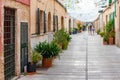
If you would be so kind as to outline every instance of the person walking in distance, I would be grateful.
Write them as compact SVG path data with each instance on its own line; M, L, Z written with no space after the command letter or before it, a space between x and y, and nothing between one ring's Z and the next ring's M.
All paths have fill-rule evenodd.
M95 32L95 29L93 25L92 27L92 32L93 36Z
M92 26L89 26L89 34L92 35Z

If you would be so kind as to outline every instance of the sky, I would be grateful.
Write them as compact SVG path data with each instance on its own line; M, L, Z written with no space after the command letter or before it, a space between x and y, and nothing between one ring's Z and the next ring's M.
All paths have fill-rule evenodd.
M73 17L84 22L87 22L94 21L96 18L97 20L98 14L99 16L98 12L98 8L95 3L99 0L62 0L60 1L65 2L63 3L67 5L67 7L68 13Z

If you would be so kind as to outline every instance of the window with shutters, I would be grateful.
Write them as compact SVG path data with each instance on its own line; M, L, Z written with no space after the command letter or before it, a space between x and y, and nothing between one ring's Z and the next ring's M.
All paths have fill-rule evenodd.
M49 11L48 16L48 26L47 24L48 28L47 26L48 32L51 32L51 13Z
M40 34L40 9L38 8L36 12L36 34Z
M62 15L61 20L61 28L65 29L64 28L64 17Z
M59 30L58 25L58 16L56 14L56 30L58 31Z
M69 19L69 34L71 31L71 19Z
M55 15L53 15L53 32L55 32Z
M44 11L44 33L46 33L46 13Z
M106 15L106 24L108 21L108 15Z
M40 32L41 34L44 33L44 12L42 11L40 11Z

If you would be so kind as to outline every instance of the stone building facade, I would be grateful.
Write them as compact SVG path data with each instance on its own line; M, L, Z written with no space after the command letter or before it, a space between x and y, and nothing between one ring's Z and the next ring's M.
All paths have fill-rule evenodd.
M120 8L119 10L120 6L120 0L110 0L112 1L103 12L104 13L99 14L103 16L101 19L99 16L97 20L94 21L96 22L94 22L97 27L100 27L102 25L104 26L102 26L103 28L102 29L106 28L104 27L107 23L109 20L114 19L115 25L114 23L115 35L115 43L119 48L120 46L120 23L119 25L120 21ZM104 22L103 23L103 24L99 24L100 21ZM100 25L97 25L98 24ZM102 28L100 28L100 29L101 29Z
M30 56L31 51L37 43L41 42L42 41L49 41L53 40L53 33L62 28L69 32L70 28L73 28L74 24L74 19L68 15L66 8L61 4L61 3L56 0L0 0L0 69L0 80L8 80L14 78L15 76L19 77L24 71L24 69L30 59L31 54Z
M30 5L31 5L30 7L30 11L31 15L30 13L31 19L30 17L31 25L31 47L34 48L34 46L38 43L42 41L48 41L48 42L52 40L53 38L53 32L54 32L62 28L63 28L67 31L69 31L69 30L71 27L73 23L73 19L71 18L67 12L66 8L58 1L56 0L31 0Z
M0 80L10 80L12 78L16 76L19 76L23 71L25 65L28 64L23 60L26 60L27 61L29 50L28 50L30 46L30 14L30 4L29 0L0 0L0 69ZM24 55L26 56L23 56Z
M115 21L115 25L116 37L116 44L119 48L120 46L120 0L117 0L116 5L116 12Z

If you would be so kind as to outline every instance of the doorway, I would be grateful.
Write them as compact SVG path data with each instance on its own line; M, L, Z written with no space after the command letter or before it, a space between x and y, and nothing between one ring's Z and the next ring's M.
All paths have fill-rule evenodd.
M21 41L21 73L25 72L24 71L24 67L27 66L28 60L28 23L26 22L21 22L21 39L20 37Z
M9 80L15 76L15 10L13 9L8 8L4 8L4 72L5 80Z

